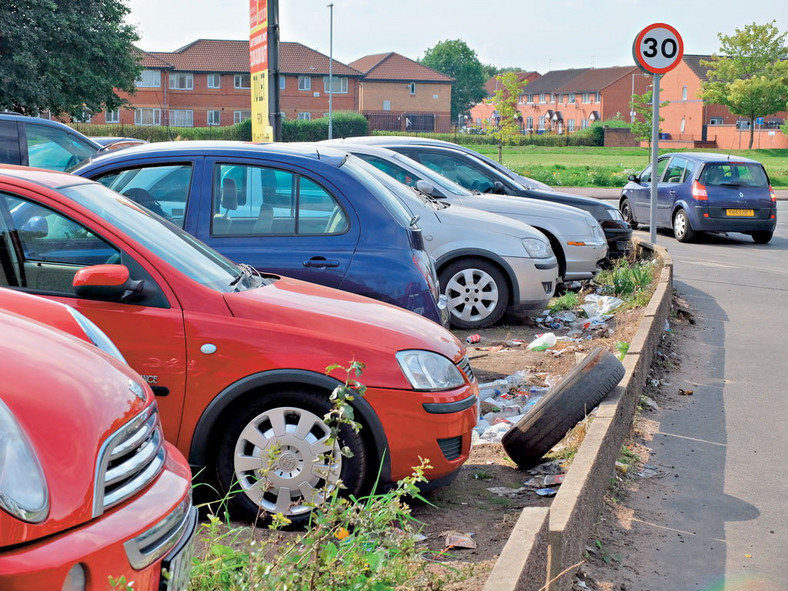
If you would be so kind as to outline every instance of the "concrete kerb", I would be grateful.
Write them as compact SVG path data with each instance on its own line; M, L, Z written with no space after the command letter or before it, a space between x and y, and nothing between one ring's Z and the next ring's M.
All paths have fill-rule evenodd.
M658 285L623 362L625 373L623 380L601 404L593 421L550 508L525 508L484 586L484 591L564 591L572 588L572 574L582 562L585 543L602 506L604 496L623 442L629 433L638 401L671 308L673 267L672 260L665 249L646 241L635 238L637 252L644 259L650 254L661 259L663 266Z

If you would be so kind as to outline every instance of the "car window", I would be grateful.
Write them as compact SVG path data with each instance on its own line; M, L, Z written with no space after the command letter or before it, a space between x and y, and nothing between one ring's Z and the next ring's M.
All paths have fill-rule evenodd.
M130 198L144 207L183 228L185 221L185 215L193 177L193 165L189 163L140 167L114 171L94 179L107 187Z
M349 226L347 215L334 197L322 186L306 177L293 173L268 167L239 164L219 164L215 167L212 188L212 236L303 235L339 234L346 232Z
M424 152L418 152L413 156L416 160L433 170L464 187L472 191L486 192L491 190L498 179L495 175L470 165L462 159L443 154Z
M28 166L60 171L65 171L73 168L84 161L95 155L96 151L94 147L84 142L74 135L60 129L45 126L26 123L24 127L27 141L28 159Z
M640 183L651 183L651 165L648 165L640 175ZM658 161L657 178L662 178L662 176L668 163L668 158L663 158Z
M367 168L362 161L355 156L349 156L342 165L342 169L346 171L364 186L386 209L395 219L401 226L408 227L412 224L413 216Z
M414 187L418 179L413 176L405 169L389 161L379 157L367 154L363 154L355 153L356 156L398 181L409 186Z
M13 164L20 164L21 160L21 155L19 147L19 142L17 130L17 121L0 120L0 163Z
M765 187L768 183L767 177L762 165L755 163L726 162L724 163L714 163L706 164L700 176L699 181L702 185L711 186Z
M684 177L684 174L687 162L688 161L684 158L676 156L672 158L665 171L663 178L664 182L673 183L680 183Z

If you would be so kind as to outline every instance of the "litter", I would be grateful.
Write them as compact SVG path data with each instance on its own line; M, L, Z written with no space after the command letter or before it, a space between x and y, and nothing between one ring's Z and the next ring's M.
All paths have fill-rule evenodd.
M590 294L585 297L585 304L578 306L583 310L584 310L589 318L595 316L607 314L622 305L624 302L620 299L613 296L600 296L596 294Z
M501 486L499 487L491 487L487 488L488 491L499 496L513 496L520 493L526 489L522 487L515 489L509 487Z
M660 410L660 408L658 404L651 398L647 396L641 396L641 402L653 410Z
M687 395L685 396L693 395L694 393L694 391L690 389L681 389L681 387L678 391L679 395Z
M548 487L562 484L565 478L566 474L556 474L552 475L545 475L543 482L544 486Z
M445 550L453 548L476 549L476 542L471 538L474 536L473 532L465 533L454 531L445 532L446 539L445 540Z
M537 495L544 497L551 497L556 495L558 491L557 489L553 488L542 488L535 491Z
M557 341L555 333L544 333L537 336L532 342L528 344L527 348L528 350L541 351L545 350L555 345Z

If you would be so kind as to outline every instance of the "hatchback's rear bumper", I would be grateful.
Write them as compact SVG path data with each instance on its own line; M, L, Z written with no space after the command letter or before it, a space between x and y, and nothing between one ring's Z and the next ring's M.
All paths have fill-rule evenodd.
M728 216L725 209L704 207L694 207L694 219L691 220L693 229L698 231L713 232L739 232L744 233L766 231L773 232L776 226L776 209L753 209L754 216Z

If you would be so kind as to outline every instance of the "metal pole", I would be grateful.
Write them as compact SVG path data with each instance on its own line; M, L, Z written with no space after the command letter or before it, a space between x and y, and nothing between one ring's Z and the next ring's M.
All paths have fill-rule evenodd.
M650 240L652 244L656 244L656 234L657 220L656 222L657 209L658 179L657 175L658 153L659 125L660 79L660 75L655 73L653 76L653 100L652 133L651 176L650 207Z
M333 108L333 30L333 3L328 5L330 12L330 28L329 73L329 103L328 126L328 139L332 139L333 137L332 114Z
M631 76L632 87L631 92L630 99L630 103L634 102L633 101L634 93L634 78L636 74L634 72ZM634 123L635 119L635 114L634 107L630 104L630 115L631 123Z

